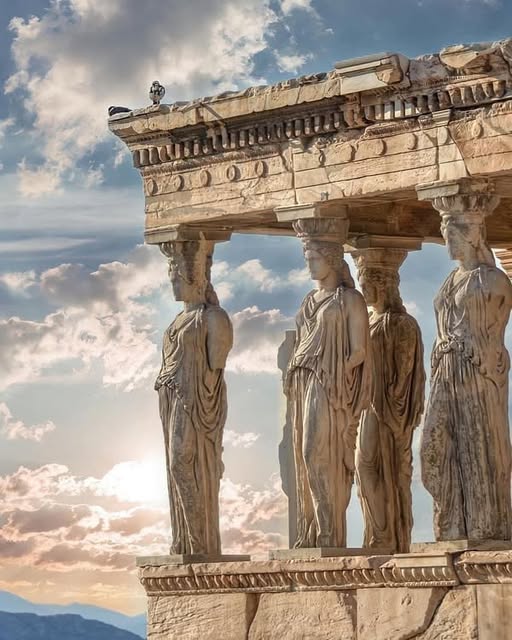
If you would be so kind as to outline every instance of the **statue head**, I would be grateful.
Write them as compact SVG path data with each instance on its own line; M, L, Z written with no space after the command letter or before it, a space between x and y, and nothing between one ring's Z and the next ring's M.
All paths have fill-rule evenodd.
M441 214L441 231L451 258L460 262L465 269L473 269L480 265L487 264L495 267L495 261L492 252L487 243L486 235L485 218L492 213L499 203L500 199L494 192L494 185L484 180L463 180L458 181L457 193L453 194L434 197L432 201L433 206Z
M405 312L399 289L399 269L408 254L405 250L396 248L369 248L352 253L358 270L358 280L367 304L380 312L388 311Z
M495 265L494 257L490 248L487 243L485 222L484 215L478 212L452 214L448 213L442 213L441 232L446 244L451 259L466 263Z
M189 240L185 241L170 241L160 245L162 252L168 257L169 275L175 299L187 303L193 303L206 302L208 281L207 276L207 249L205 241Z
M347 236L349 220L338 218L316 218L314 219L299 219L294 224L294 228L303 245L304 255L312 280L321 282L331 278L336 286L355 287L348 265L344 259L343 243Z
M319 281L323 281L332 273L339 285L351 288L355 287L348 265L344 259L344 254L343 245L337 243L305 240L303 243L304 256L312 280Z

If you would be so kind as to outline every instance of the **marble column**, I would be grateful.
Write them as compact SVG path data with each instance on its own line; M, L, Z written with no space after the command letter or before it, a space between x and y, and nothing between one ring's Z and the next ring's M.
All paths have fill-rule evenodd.
M224 381L224 369L227 357L232 345L232 325L226 312L221 308L209 277L214 243L203 233L190 231L176 234L175 239L160 244L161 251L168 257L170 278L175 300L183 302L183 308L165 332L163 340L162 365L155 384L159 397L160 414L164 435L172 533L171 554L192 556L203 555L218 557L221 552L219 525L219 485L223 470L222 457L222 440L227 411L226 387Z
M412 441L414 429L418 426L423 412L425 379L421 331L416 321L405 309L399 291L399 269L407 255L407 249L396 247L369 248L351 251L357 266L359 282L370 311L370 328L374 368L373 387L370 406L361 417L356 458L356 475L364 519L364 547L386 549L393 553L409 553L413 523L411 486L412 474Z
M361 412L369 405L371 376L370 341L368 315L364 298L356 289L344 256L343 245L347 237L349 221L346 217L324 217L316 207L302 207L292 220L295 232L302 241L306 263L317 287L306 296L297 315L296 338L285 381L285 388L291 405L297 504L297 535L294 548L346 548L346 512L350 499L355 469L355 450L358 424Z
M508 377L510 362L504 342L504 335L512 304L512 285L505 273L496 267L495 261L486 239L485 219L499 203L490 184L481 180L463 179L456 182L426 185L418 187L419 198L431 201L441 216L441 229L450 257L460 263L443 284L434 302L437 325L437 335L432 354L431 390L423 429L421 446L422 478L425 486L434 498L434 529L437 541L462 539L475 540L509 540L511 536L512 513L510 488L511 450L508 416Z

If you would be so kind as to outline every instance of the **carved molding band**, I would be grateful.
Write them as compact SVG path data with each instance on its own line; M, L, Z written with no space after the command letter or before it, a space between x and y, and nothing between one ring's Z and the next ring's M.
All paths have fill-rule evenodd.
M338 590L347 590L389 587L427 588L434 587L450 587L462 584L489 584L512 583L512 551L496 552L467 552L460 554L442 554L434 556L410 555L384 556L369 558L348 558L326 561L299 562L295 561L269 562L258 561L238 563L225 563L211 564L146 566L139 569L140 580L148 595L164 595L236 592L257 593L274 592Z
M395 570L391 569L377 570L322 571L241 574L180 576L169 576L162 578L141 577L141 582L148 595L167 594L217 593L238 591L247 592L264 592L353 589L379 587L445 587L459 585L459 580L450 568L435 568L430 570L423 569Z
M512 583L512 552L508 551L484 552L466 552L456 559L454 563L454 568L462 584L467 584Z
M499 81L459 87L412 95L407 98L395 97L387 101L364 105L359 102L347 102L339 103L327 108L323 106L309 107L310 116L299 113L277 118L265 113L265 120L243 128L236 128L233 124L229 130L224 126L214 126L196 137L174 141L164 146L153 146L132 151L133 163L136 168L195 158L282 142L293 139L306 139L325 134L331 134L338 131L364 128L374 124L404 120L408 118L422 116L453 108L477 107L507 97L506 81Z

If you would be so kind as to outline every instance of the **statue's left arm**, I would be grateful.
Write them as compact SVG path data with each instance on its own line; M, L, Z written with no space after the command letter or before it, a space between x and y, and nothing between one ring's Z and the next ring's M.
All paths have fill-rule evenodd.
M414 427L419 423L424 406L424 397L425 375L423 359L423 347L420 330L416 321L410 316L403 314L397 318L393 346L393 352L389 355L395 360L391 369L394 373L388 392L395 404L396 417L400 417Z
M369 323L367 307L363 297L359 292L352 290L347 301L350 300L350 305L348 315L348 324L350 352L347 362L349 368L355 368L360 365L364 361L368 354L369 342Z
M211 370L217 370L225 368L227 358L233 344L233 330L231 322L227 313L221 307L212 307L207 310L207 350L209 366Z
M489 294L492 292L497 294L499 308L505 310L505 314L510 312L512 305L512 285L508 276L502 271L497 269L489 270L488 277L489 279L487 285Z

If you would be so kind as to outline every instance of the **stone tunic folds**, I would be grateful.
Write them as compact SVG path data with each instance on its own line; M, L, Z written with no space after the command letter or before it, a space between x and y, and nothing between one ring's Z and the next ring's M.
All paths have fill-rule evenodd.
M207 347L207 328L208 314L226 314L220 307L204 304L197 309L181 312L165 332L163 343L163 364L154 387L159 391L160 416L163 424L167 462L168 486L170 501L172 535L171 554L220 554L218 493L222 470L222 436L227 413L226 389L222 369L212 370L209 365Z
M457 270L449 276L435 300L438 335L432 354L431 393L427 409L421 448L422 474L424 485L434 498L434 523L436 539L511 539L511 496L510 492L511 450L508 420L508 388L509 356L504 344L504 333L510 310L512 287L506 275L495 267L484 265L466 273L460 280L456 281Z
M412 468L412 438L414 428L419 424L423 410L425 377L423 358L423 346L419 327L415 319L405 312L388 311L380 315L370 316L370 328L374 369L374 382L371 405L363 414L361 421L356 462L359 491L365 521L364 545L402 553L409 551L413 523L411 486Z
M349 314L355 303L365 306L361 295L356 290L339 287L336 291L321 301L316 303L313 291L306 296L297 317L297 337L287 376L287 392L291 401L297 488L297 535L295 547L346 547L346 509L349 503L354 473L354 456L358 422L361 412L368 405L370 386L370 359L352 368L348 363L351 353L349 329ZM369 330L366 322L366 346L369 347Z

